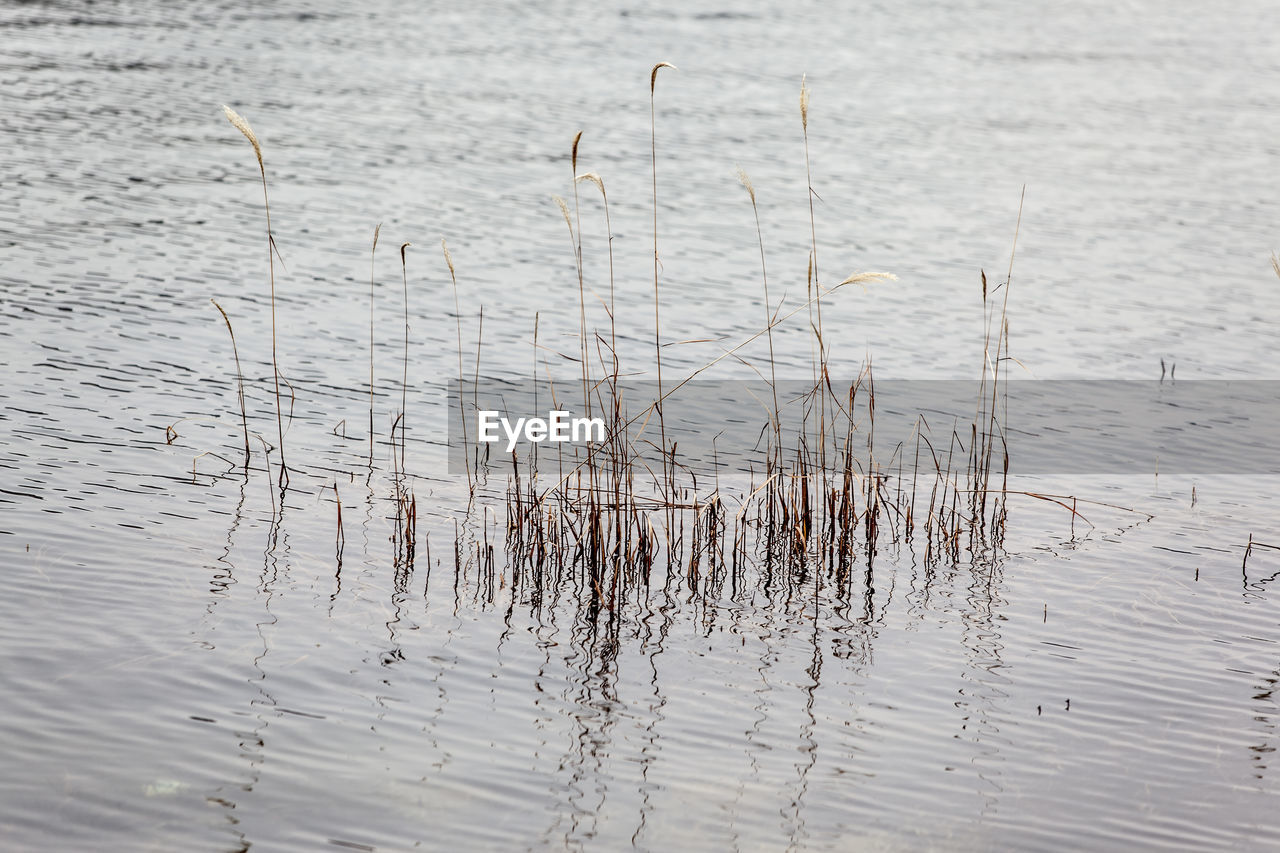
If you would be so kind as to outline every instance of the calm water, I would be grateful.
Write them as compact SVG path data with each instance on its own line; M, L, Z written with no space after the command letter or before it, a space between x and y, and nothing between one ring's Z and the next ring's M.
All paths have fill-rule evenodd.
M0 838L5 849L735 849L1276 848L1280 551L1257 549L1242 567L1247 539L1280 544L1273 478L1183 471L1025 477L1021 487L1090 497L1089 527L1042 500L1014 503L1005 553L956 565L930 565L908 546L884 548L849 596L745 586L714 598L655 583L608 631L588 619L571 584L537 601L469 570L454 576L455 529L466 553L502 528L500 501L466 512L466 481L446 471L446 380L457 371L453 297L438 240L447 237L458 271L464 341L473 348L484 306L482 374L523 378L534 368L533 326L552 374L573 383L579 306L572 248L553 194L572 198L569 142L582 129L579 169L600 173L610 194L620 355L631 370L650 370L653 328L648 69L663 59L656 99L664 341L664 367L687 373L763 325L755 222L736 167L755 182L774 299L803 300L810 235L797 95L806 72L820 278L829 285L857 270L891 270L899 281L843 290L822 308L836 373L852 376L869 355L884 378L974 378L982 365L981 271L1004 280L1023 186L1027 186L1010 299L1010 342L1025 377L1158 379L1161 358L1184 379L1276 379L1280 285L1268 262L1280 216L1280 50L1275 3L1237 3L1230 13L1146 0L1122 5L975 3L786 9L777 5L592 7L474 4L465 10L214 3L162 9L123 3L16 2L0 9L0 258L0 567ZM254 430L274 437L262 192L250 146L220 115L223 102L245 114L263 141L276 232L280 367L297 391L288 447L296 471L282 510L261 466L239 477L234 362L214 297L235 323ZM400 402L403 332L399 245L409 240L408 461L429 550L410 576L394 568L387 431ZM579 186L590 325L607 327L608 239L597 190ZM376 463L368 468L368 251L377 223ZM811 339L803 321L777 330L779 375L807 376ZM335 554L336 484L347 544ZM716 378L756 375L729 359Z

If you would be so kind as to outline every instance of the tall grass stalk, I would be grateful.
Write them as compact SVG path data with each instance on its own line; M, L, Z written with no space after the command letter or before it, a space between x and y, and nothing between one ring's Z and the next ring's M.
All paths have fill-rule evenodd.
M455 268L446 240L442 237L441 244L443 255L450 273L455 305L455 314L457 337L458 374L459 390L459 407L462 424L464 460L468 481L469 493L474 494L475 484L472 477L471 466L469 458L470 448L465 407L462 397L464 381L462 335L461 337L461 316Z
M585 286L582 248L580 206L577 166L579 147L582 135L580 130L574 137L571 148L571 171L574 205L574 226L570 227L571 237L573 241L579 294L580 326L580 350L582 381L583 407L588 418L592 417L589 347L585 306ZM588 491L589 501L595 501L595 469L593 448L588 444L587 451Z
M412 243L406 242L400 246L400 254L402 265L402 280L404 292L404 348L402 382L402 400L400 429L401 443L400 453L402 470L405 463L405 431L407 427L407 371L409 356L409 336L410 332L408 303L407 270L405 251Z
M251 127L245 119L228 106L224 105L223 110L229 122L248 139L254 150L259 165L264 197L267 234L269 269L272 334L272 359L281 468L280 483L282 488L288 484L288 476L283 435L283 421L280 400L279 380L280 376L277 353L276 312L274 270L275 243L272 229L264 161L260 143Z
M813 202L814 194L812 182L809 149L808 122L810 91L807 85L807 75L803 75L799 101L802 122L807 196L811 235L811 244L808 279L813 301L813 324L817 347L817 357L814 367L814 381L818 388L819 418L818 459L820 468L825 466L826 439L825 435L826 413L826 395L821 393L827 361L823 331L821 307L822 287L820 283L816 237L816 227Z
M802 129L806 175L806 183L811 235L811 255L810 280L816 295L814 305L819 336L822 330L821 315L821 295L816 238L816 226L813 201L814 193L812 183L807 122L809 111L810 90L807 86L807 75L803 75L799 102L802 121ZM823 356L820 351L820 361Z
M677 70L673 64L664 61L654 65L651 71L651 161L653 216L653 254L654 308L655 324L654 328L657 380L659 404L657 410L662 445L663 465L663 476L662 491L670 498L672 474L667 461L667 444L664 420L660 402L663 397L660 325L659 271L658 232L658 212L656 174L656 110L655 95L657 74L661 68L668 67Z
M614 260L612 245L613 238L608 198L602 178L594 172L577 175L577 181L589 181L595 184L602 196L606 222L607 244L609 267L609 279L610 285L609 296L610 338L611 359L613 366L612 375L616 381L619 367L616 338L616 310Z
M616 326L616 299L614 261L612 247L613 238L607 193L602 180L598 174L591 172L577 176L576 181L589 181L595 184L602 197L606 222L607 247L609 264L609 299L608 308L610 324L610 365L606 366L602 360L601 368L607 370L607 401L602 401L602 415L607 415L615 425L621 421L621 403L618 386L620 364L617 349ZM606 485L612 485L613 507L622 506L625 447L620 434L609 444L606 453L611 475ZM615 510L613 514L615 539L621 541L623 523L621 514ZM596 508L595 516L597 520L605 518L605 513ZM601 530L599 538L603 540L607 538L607 532ZM596 493L596 486L593 479L592 488L593 500ZM611 592L616 591L616 571Z
M574 240L574 249L579 295L580 321L580 352L582 364L583 403L587 416L591 417L589 361L589 353L585 307L585 289L581 235L581 224L577 172L578 151L582 134L580 130L573 139L571 151L571 169L574 203L574 216L576 227L571 227L571 236Z
M772 330L775 318L774 312L769 295L766 260L755 190L751 181L745 170L738 168L738 177L750 197L756 226L761 262L766 325L769 351L770 382L774 407L772 419L777 443L781 441L780 408L777 393L777 387L774 344Z
M1005 291L1001 307L1002 357L997 359L998 363L1014 358L1009 354L1009 335L1008 302L1011 288L1012 276L1024 207L1026 185L1021 190L1015 230L1005 284ZM999 427L1001 434L1001 441L1004 459L1002 483L1002 493L1007 484L1008 455L1004 437L1004 422L998 420L995 403L999 389L993 388L993 402L989 423L989 432L994 433ZM1007 394L1007 374L1004 385L1005 401L1005 414L1006 420L1008 407ZM990 472L992 449L989 445L986 470ZM989 487L984 478L983 490ZM1073 506L1073 524L1075 515Z
M534 395L534 410L538 412L537 365L540 312L535 312L532 341L532 368L530 377ZM531 452L530 479L536 480L539 443L534 443Z
M477 342L474 366L473 383L473 412L479 412L478 397L479 381L483 336L484 308L483 304L479 307L478 318ZM479 457L479 436L476 453ZM488 448L486 447L485 455L488 456ZM480 460L477 458L477 468ZM476 476L478 477L478 470Z
M369 464L372 469L375 449L375 415L374 396L375 392L374 369L374 337L375 269L376 249L380 234L381 222L375 228L371 249L370 264L369 336Z

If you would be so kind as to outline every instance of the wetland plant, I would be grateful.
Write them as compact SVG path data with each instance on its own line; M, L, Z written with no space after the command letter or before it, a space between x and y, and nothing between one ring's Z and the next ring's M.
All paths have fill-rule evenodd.
M653 224L653 261L654 315L655 319L654 334L656 362L656 373L659 403L656 410L663 449L664 471L662 489L667 489L670 484L671 473L666 466L666 450L667 442L664 418L660 402L663 397L662 385L661 337L659 281L658 220L656 152L656 105L655 101L656 81L660 68L667 67L677 70L671 63L663 61L654 65L651 71L650 90L651 122L651 161Z
M376 247L379 239L381 222L375 228L371 249L370 262L369 338L369 464L372 468L374 458L375 430L374 401L375 386L374 377L374 300Z
M276 250L271 222L267 184L264 161L260 142L248 122L229 106L223 105L223 111L230 123L244 135L252 145L259 166L264 196L268 252L271 311L271 341L273 373L281 467L280 484L282 488L288 484L288 471L285 458L285 451L283 435L283 420L280 399L280 374L277 355L276 315L274 265Z
M823 338L821 302L846 286L893 279L888 273L856 272L830 288L821 285L808 143L809 89L802 78L800 101L810 228L805 300L799 304L773 304L756 188L743 170L738 175L751 200L759 250L765 325L677 381L663 375L656 144L656 80L664 61L652 67L650 80L654 333L657 393L651 401L624 400L620 383L611 223L604 181L596 172L578 173L580 132L570 149L575 208L555 197L569 231L577 279L583 406L605 420L605 438L562 462L554 477L539 479L536 444L526 460L512 452L506 486L487 486L487 457L469 435L459 287L447 241L440 240L454 295L459 398L468 500L464 523L454 531L455 589L473 565L488 601L508 581L515 595L539 601L570 583L591 615L616 613L629 602L646 599L656 568L662 584L680 586L706 600L740 593L749 586L748 568L766 593L832 590L845 597L860 579L869 589L877 551L922 543L926 565L992 557L1001 549L1007 525L1007 498L1016 494L1054 503L1082 520L1075 498L1008 490L1009 460L1002 403L1009 362L1009 293L1022 209L1021 201L1007 277L992 289L981 272L984 331L981 380L974 418L937 445L917 427L913 447L876 448L876 387L869 364L847 385L831 380L831 349ZM764 337L768 345L768 446L759 466L737 472L729 489L722 488L718 461L712 463L713 478L684 459L667 440L663 404L683 387L727 359L746 362L746 349ZM400 246L405 325L401 408L391 425L395 517L393 531L398 584L415 563L418 508L405 468L409 326L406 242ZM601 192L609 238L609 337L588 327L578 182L590 180ZM779 396L773 329L804 312L813 331L812 374L803 393L784 401ZM381 226L375 228L370 264L370 467L372 471L374 431L374 261ZM640 453L630 430L657 418L660 464ZM228 109L228 118L253 142L267 190L260 148L246 122ZM590 341L594 336L605 377L592 380ZM506 527L491 528L489 501L502 502ZM474 374L478 385L484 312L481 305ZM338 560L345 540L336 481ZM283 475L283 442L277 372L277 409ZM535 378L539 346L537 313L533 333ZM505 549L505 571L496 569L495 549ZM800 417L784 430L784 409ZM475 519L476 497L486 502ZM273 267L273 365L275 360Z
M402 278L404 301L403 305L404 313L404 339L402 385L402 401L400 426L401 446L401 465L403 469L405 454L405 434L407 415L407 378L409 358L409 337L410 333L408 300L407 269L405 251L412 243L406 242L400 246L400 257L402 265Z
M441 243L442 252L449 271L455 304L455 318L457 337L457 349L460 417L461 417L464 458L468 460L466 465L469 493L474 497L475 483L472 477L471 464L469 460L470 446L468 435L465 407L462 400L462 390L464 379L462 335L461 328L461 315L455 266L446 241L443 237Z
M241 415L244 441L245 463L246 470L251 456L244 389L244 379L233 329L228 316L225 311L216 300L211 298L211 302L221 315L228 329L233 349L233 355L236 367L237 379L237 392Z

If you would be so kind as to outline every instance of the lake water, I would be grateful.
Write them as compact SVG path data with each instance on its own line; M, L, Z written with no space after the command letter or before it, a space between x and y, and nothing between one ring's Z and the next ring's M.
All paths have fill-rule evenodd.
M1270 265L1280 219L1280 48L1275 5L946 3L849 6L470 4L467 8L223 3L153 6L100 2L17 2L0 9L0 307L0 673L0 846L13 850L478 849L1276 849L1280 694L1280 551L1247 542L1280 544L1275 476L1176 464L1114 471L1085 444L1081 465L1013 473L1018 490L1077 496L1080 519L1050 501L1013 497L1003 549L940 563L903 540L883 546L849 589L763 584L749 571L732 590L653 582L604 622L570 581L531 597L502 559L504 471L495 470L470 508L466 477L448 471L448 392L462 335L467 372L514 382L537 370L573 388L580 316L574 249L554 194L574 207L570 143L582 131L578 170L598 173L608 190L610 231L594 184L578 184L588 326L606 331L611 245L618 356L635 379L653 379L653 229L649 73L662 60L655 95L663 371L684 377L765 325L755 218L737 167L755 184L773 303L804 305L811 238L799 96L805 73L819 281L829 286L858 270L892 271L898 280L843 287L821 305L833 376L848 381L871 359L878 379L974 380L983 369L983 269L993 288L1006 279L1017 229L1008 307L1014 378L1082 380L1244 380L1265 396L1280 356L1280 283ZM249 428L276 444L263 192L251 147L220 112L224 102L244 114L262 140L275 236L279 368L295 390L286 448L294 474L280 506L257 439L246 478L230 339L211 298L231 317L245 375ZM400 404L405 370L406 465L419 511L419 555L412 572L394 558L390 426ZM803 312L774 330L778 378L810 377L813 337ZM763 337L716 365L708 379L756 379L768 353ZM369 251L379 223L375 278L375 450L369 464ZM400 248L405 241L410 339L406 366ZM459 318L439 240L447 239L458 277ZM1060 425L1049 412L1017 427L1046 433ZM493 576L475 561L496 542Z

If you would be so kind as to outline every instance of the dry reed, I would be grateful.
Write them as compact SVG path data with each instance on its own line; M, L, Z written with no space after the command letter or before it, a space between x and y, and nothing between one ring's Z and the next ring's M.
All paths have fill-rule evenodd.
M708 600L745 591L751 566L765 595L810 596L816 609L822 590L848 597L860 572L868 589L878 551L923 543L925 564L950 563L997 552L1005 537L1008 496L1018 495L1055 504L1087 523L1074 497L1008 490L1007 403L1000 405L1007 381L1009 354L1009 290L1022 212L1021 201L1006 280L992 291L981 274L984 327L982 378L973 420L936 445L918 420L913 461L902 447L876 448L876 387L869 365L845 386L833 382L820 302L843 288L895 278L882 272L855 272L828 289L820 282L808 134L809 90L803 78L800 100L810 227L806 299L800 304L773 303L756 188L743 170L738 175L751 200L761 266L765 325L674 382L663 375L656 144L656 77L665 62L653 66L650 79L654 332L657 397L634 412L621 396L610 205L601 176L578 172L581 132L574 137L571 152L573 206L555 196L570 235L579 295L579 352L584 409L606 419L606 437L581 458L563 459L556 477L540 482L536 449L524 463L513 453L505 492L506 532L492 531L487 503L477 520L470 516L487 459L470 442L459 287L449 247L440 240L454 295L462 443L469 496L467 524L454 530L455 589L472 566L488 601L510 580L513 595L541 596L571 583L594 617L645 605L655 567L665 567L661 581ZM727 359L745 361L744 350L763 337L768 341L769 445L761 469L743 473L750 481L737 497L722 491L718 458L712 458L712 485L668 443L663 407L674 394ZM410 335L406 243L400 248L404 299L404 349L401 408L391 424L397 590L413 568L418 506L406 472L407 380ZM608 341L589 327L578 182L594 182L603 200L609 257ZM773 330L806 311L814 337L812 385L798 400L780 400ZM653 417L659 422L661 474L654 472L630 433ZM374 262L380 227L375 229L370 264L370 465L374 438ZM485 310L481 305L472 383L479 384ZM605 375L598 383L592 381L590 341L594 335ZM537 394L540 313L534 315L533 374ZM260 147L244 121L228 109L228 117L252 141L262 166ZM345 540L336 480L338 560ZM783 413L790 406L800 420L784 432ZM497 571L494 547L506 548L506 570ZM276 369L278 426L282 422ZM272 270L274 367L274 275Z
M237 379L237 391L242 420L245 456L245 468L247 469L251 455L244 388L244 379L233 329L228 316L225 311L216 300L211 298L211 302L221 315L228 329L233 349L233 355L236 367Z
M276 314L274 259L276 249L272 229L264 161L260 143L256 135L246 120L229 106L223 105L223 111L230 123L244 135L252 145L259 166L264 196L268 249L271 311L272 347L272 360L281 466L280 483L282 488L288 484L288 471L285 456L283 433L283 420L280 399L279 381L280 377L277 354Z
M468 436L466 411L462 398L464 379L460 304L454 263L446 241L443 237L441 241L442 252L450 274L455 304L455 316L457 336L458 377L459 389L459 404L462 430L463 434L463 452L468 482L469 493L474 495L475 483L472 474L471 463L469 459L470 451L470 444Z
M407 377L409 358L409 339L410 333L407 278L406 249L412 245L408 241L400 245L400 256L402 267L402 278L404 301L404 343L403 360L401 421L400 426L401 448L400 453L402 468L405 460L405 431L407 427Z
M376 249L380 234L381 222L375 228L370 255L370 289L369 312L369 466L373 465L375 446L375 405L374 400L375 388L374 365L374 341L375 323L374 319L375 287L375 269Z

